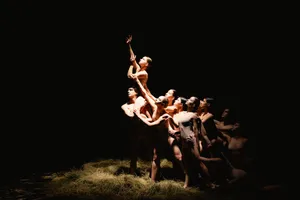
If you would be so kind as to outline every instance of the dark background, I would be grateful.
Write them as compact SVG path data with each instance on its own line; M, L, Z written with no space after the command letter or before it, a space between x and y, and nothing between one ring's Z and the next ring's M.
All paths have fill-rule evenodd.
M126 126L120 106L127 101L127 88L133 84L126 76L129 64L129 52L125 40L128 34L133 34L132 46L138 59L145 55L150 56L153 60L153 66L149 71L148 86L155 96L163 95L169 88L175 88L179 95L188 97L194 95L202 98L206 96L214 97L216 101L215 106L216 115L219 116L223 108L229 106L235 109L237 117L243 124L243 130L256 141L256 136L262 132L253 129L253 111L257 101L256 91L252 85L261 78L257 68L254 68L254 60L261 55L254 49L256 39L261 37L258 30L253 28L251 20L230 15L214 19L214 15L203 17L192 11L189 15L170 10L168 15L162 15L163 10L149 12L141 4L141 10L136 11L129 5L118 5L119 10L98 5L71 3L43 3L36 1L12 1L2 2L1 23L4 35L3 46L5 50L4 59L8 59L5 87L9 93L4 97L7 101L5 117L5 128L2 132L3 153L2 162L3 174L10 177L14 174L19 174L70 168L98 158L123 158L127 143L126 134ZM268 169L274 156L260 165ZM260 99L263 104L267 99Z

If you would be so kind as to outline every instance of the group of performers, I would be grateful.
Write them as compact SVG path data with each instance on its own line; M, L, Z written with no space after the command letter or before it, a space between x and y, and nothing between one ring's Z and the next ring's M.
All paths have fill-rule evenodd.
M128 101L121 106L122 109L131 122L130 145L131 149L130 154L130 173L136 174L138 153L137 149L138 139L141 135L147 134L147 138L150 142L152 160L150 177L154 181L159 181L160 167L160 160L165 154L166 149L170 150L174 159L174 165L178 165L184 176L184 188L191 186L194 180L199 179L204 186L212 189L216 188L221 184L233 184L245 178L251 169L252 158L247 155L247 148L248 138L242 135L239 121L228 121L231 110L228 108L224 108L221 118L217 120L211 109L215 100L208 97L201 99L196 96L185 97L178 95L176 90L171 88L163 95L156 97L152 94L147 85L148 77L148 70L152 63L152 59L146 55L137 61L131 45L132 37L131 35L125 40L129 47L130 59L130 64L127 75L133 82L133 86L128 88Z

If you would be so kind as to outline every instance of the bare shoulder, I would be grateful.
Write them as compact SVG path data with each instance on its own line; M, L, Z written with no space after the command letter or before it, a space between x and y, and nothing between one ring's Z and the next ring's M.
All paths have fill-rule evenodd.
M195 113L190 113L191 120L192 119L198 119L199 118L197 114Z
M207 116L208 119L211 118L215 117L214 116L212 113L208 113Z
M138 97L137 98L135 102L135 106L140 107L144 106L146 103L146 101L144 97L140 96Z
M144 101L145 100L144 97L140 96L138 96L136 100L137 101Z
M148 72L145 70L143 70L136 73L140 76L148 76Z

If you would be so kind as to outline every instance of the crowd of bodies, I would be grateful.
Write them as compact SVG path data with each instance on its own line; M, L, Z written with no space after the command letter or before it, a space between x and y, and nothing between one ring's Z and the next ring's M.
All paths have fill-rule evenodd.
M155 182L160 180L160 161L164 156L168 150L172 153L173 164L178 166L184 180L184 188L190 187L196 183L208 188L214 189L223 184L229 184L234 185L246 179L251 173L253 165L253 159L247 145L250 139L242 135L241 126L239 120L230 120L230 108L224 108L223 112L221 117L217 119L211 109L214 104L214 99L208 97L201 99L195 96L186 97L178 96L176 89L169 89L164 95L157 97L153 96L147 85L148 75L147 70L151 65L152 61L150 57L144 56L137 63L136 58L131 46L132 36L129 36L125 42L129 45L130 59L130 64L127 75L134 82L133 86L128 88L128 101L121 106L124 112L131 122L130 144L131 148L130 155L130 174L136 174L138 153L137 147L139 142L139 137L146 134L150 144L152 160L150 177Z

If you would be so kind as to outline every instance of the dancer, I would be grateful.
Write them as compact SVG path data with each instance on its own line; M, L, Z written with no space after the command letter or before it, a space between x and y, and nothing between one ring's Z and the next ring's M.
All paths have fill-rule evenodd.
M133 51L131 46L132 36L133 35L129 35L128 39L127 37L126 43L129 45L130 59L131 63L132 63L129 68L127 74L128 78L133 79L138 78L141 82L143 86L149 95L153 100L157 100L156 99L151 93L148 88L147 84L148 78L148 71L147 73L148 68L152 65L152 60L150 57L146 56L142 57L139 61L139 63L136 62L136 56ZM135 69L135 73L133 73L133 69Z

